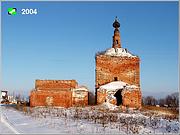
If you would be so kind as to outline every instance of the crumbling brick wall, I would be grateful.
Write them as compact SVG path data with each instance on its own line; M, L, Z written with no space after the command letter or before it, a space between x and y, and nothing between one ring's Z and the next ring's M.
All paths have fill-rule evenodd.
M103 55L96 55L96 88L99 88L99 86L106 84L113 81L122 81L132 85L140 86L140 74L139 61L140 61L139 57L119 57Z
M98 96L97 100L97 104L100 104L106 102L106 97L107 95L105 90L101 91L97 91L97 98Z
M78 86L78 82L77 84L76 80L36 80L35 83L35 89L40 90L53 90L58 89L56 90L67 89L76 88Z
M89 93L87 87L83 86L81 86L77 88L72 90L72 102L73 106L87 106L88 104L88 95Z
M100 54L101 55L96 55L96 103L98 104L102 103L106 101L106 92L99 92L98 90L100 86L111 82L114 81L122 81L127 83L131 85L135 85L140 88L138 90L134 90L130 92L126 91L127 92L124 92L123 100L123 104L122 105L136 108L140 108L141 106L141 99L140 80L140 64L139 66L140 61L139 57L121 57L111 56ZM116 104L115 100L114 99L111 103Z
M85 96L79 100L75 97L71 95L73 95L73 91L78 88L78 83L74 80L36 80L35 83L35 90L31 91L30 96L30 105L31 107L40 106L54 106L69 107L79 105L88 105L88 91L78 91L83 93L80 94L85 94Z
M72 106L72 93L71 89L76 88L78 84L75 80L36 80L35 83L35 90L32 91L30 95L30 105L31 107L38 106L55 106L68 107Z
M88 104L88 92L87 91L83 92L81 91L84 95L84 96L80 98L80 97L73 96L72 99L72 105L75 106L87 106Z
M138 89L134 90L128 90L130 91L126 90L122 92L123 98L123 105L127 107L136 108L141 108L141 98L142 94L141 96L141 91Z
M57 92L47 91L38 91L34 90L36 91L32 91L30 97L30 105L31 107L40 106L55 106L68 107L72 106L72 92L70 91L65 90L65 91L62 90Z
M121 94L122 96L122 104L120 104L126 107L137 108L141 108L141 92L139 88L131 90L126 89L122 90ZM101 104L105 102L107 102L108 94L106 91L107 90L98 90L97 93L97 104ZM108 101L112 104L116 105L117 101L116 99L111 99L113 100ZM114 95L116 92L113 94Z

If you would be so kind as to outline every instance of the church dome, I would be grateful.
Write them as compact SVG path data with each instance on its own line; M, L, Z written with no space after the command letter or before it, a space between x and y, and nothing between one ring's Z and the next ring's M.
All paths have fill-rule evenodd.
M120 23L118 22L117 17L116 18L113 24L113 27L117 29L118 28L120 27Z

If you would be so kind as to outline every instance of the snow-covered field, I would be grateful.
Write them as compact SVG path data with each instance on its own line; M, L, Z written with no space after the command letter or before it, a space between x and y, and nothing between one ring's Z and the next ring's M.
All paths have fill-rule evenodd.
M134 133L139 134L170 133L179 133L179 121L175 119L173 120L167 120L160 116L151 115L147 115L143 112L130 110L127 112L121 112L118 108L113 106L109 104L101 104L103 105L80 108L75 107L66 109L62 108L47 108L43 107L33 108L27 108L23 111L19 111L13 107L9 107L1 106L1 117L0 128L1 133L41 133L45 134L46 133L50 133L81 134L91 133L92 134L130 134Z

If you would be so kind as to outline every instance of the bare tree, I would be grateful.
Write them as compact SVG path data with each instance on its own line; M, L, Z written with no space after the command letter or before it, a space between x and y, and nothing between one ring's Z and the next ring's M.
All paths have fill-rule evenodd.
M166 96L165 101L166 104L171 107L178 107L179 105L179 93L178 92L174 92L176 93L172 93L171 95Z
M176 92L171 94L172 100L171 104L172 104L173 107L178 107L179 105L179 94L180 93Z
M165 101L166 100L162 98L158 100L158 102L160 106L164 106L165 103L166 105Z
M156 105L157 104L157 100L152 96L148 96L144 98L144 104L147 105Z

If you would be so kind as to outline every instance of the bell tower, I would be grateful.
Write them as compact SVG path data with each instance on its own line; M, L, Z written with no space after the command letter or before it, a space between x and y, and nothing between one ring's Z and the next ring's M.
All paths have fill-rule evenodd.
M142 98L140 86L140 59L137 55L133 55L131 52L124 48L122 48L120 33L120 24L117 18L117 16L112 24L114 28L114 33L112 37L112 47L107 49L106 50L96 54L95 61L96 59L96 67L95 71L96 75L95 90L96 97L95 95L95 100L97 104L101 104L105 102L109 102L110 103L119 105L119 104L126 107L126 106L134 108L141 108L141 100ZM114 89L114 84L119 83L122 87L122 82L130 86L131 87L125 86L122 90L118 92L118 89L114 94L112 89ZM113 95L116 98L112 98ZM110 93L107 91L111 91Z
M114 29L115 27L114 32L113 39L113 43L112 47L115 48L121 48L120 32L119 31L120 23L118 22L117 15L113 24Z

